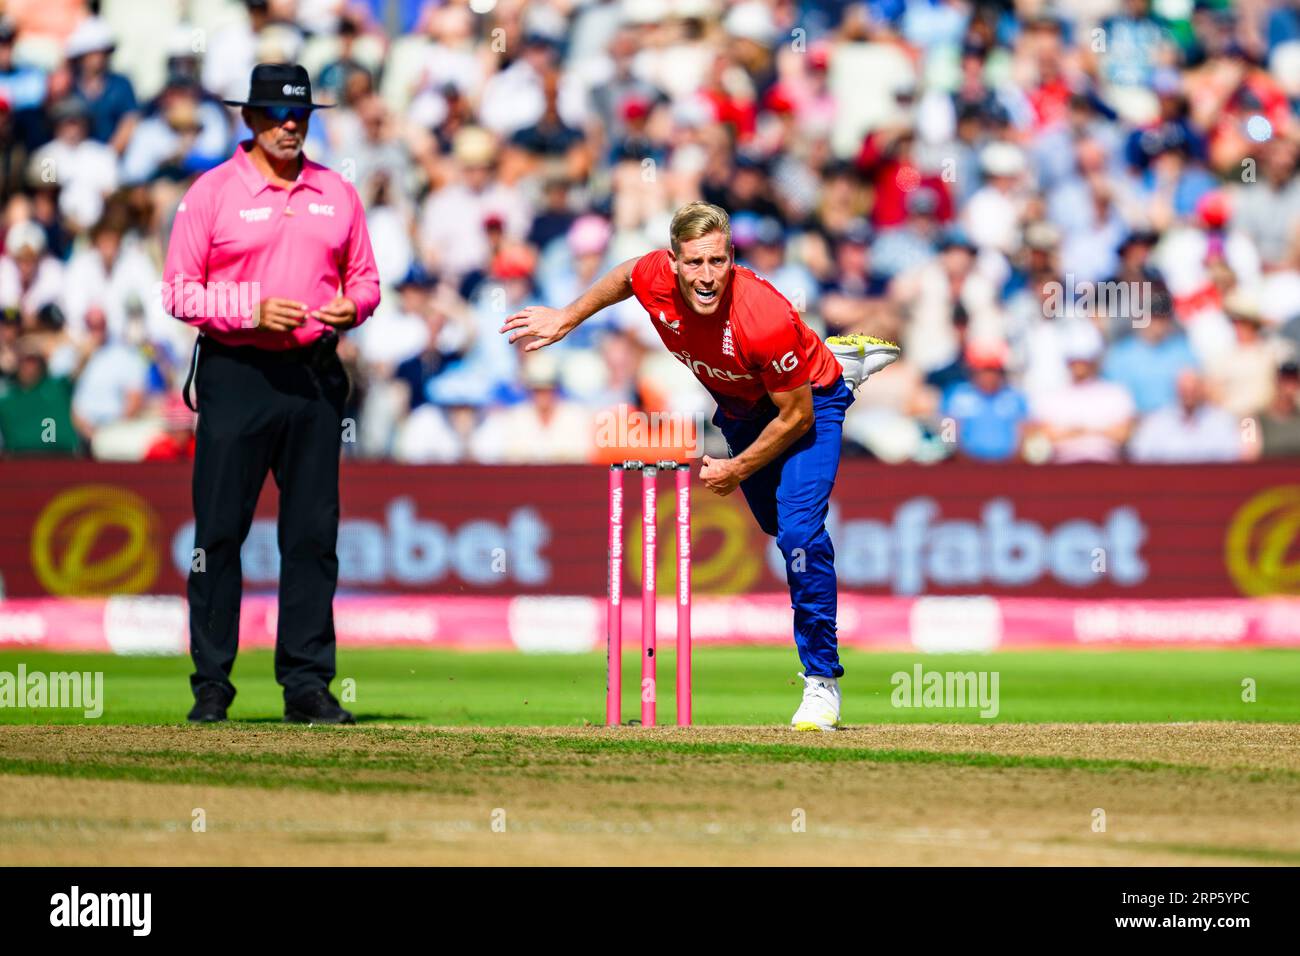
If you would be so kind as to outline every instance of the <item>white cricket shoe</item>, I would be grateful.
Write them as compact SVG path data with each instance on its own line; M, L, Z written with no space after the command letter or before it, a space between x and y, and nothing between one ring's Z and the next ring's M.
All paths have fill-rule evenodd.
M795 731L835 731L839 725L841 702L841 694L837 679L829 677L808 677L800 673L805 682L803 697L801 704L790 721Z
M825 342L841 364L846 385L854 391L873 374L880 371L898 359L902 351L897 344L871 336L859 334L829 337Z

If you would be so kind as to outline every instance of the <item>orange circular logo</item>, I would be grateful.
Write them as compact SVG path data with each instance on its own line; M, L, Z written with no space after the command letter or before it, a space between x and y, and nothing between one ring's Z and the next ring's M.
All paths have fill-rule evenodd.
M143 498L124 488L107 485L83 485L61 492L41 511L32 530L31 559L36 576L49 593L64 596L90 596L142 593L154 583L159 569L158 518Z
M693 592L703 594L733 594L746 592L760 576L765 546L753 547L750 541L753 524L738 492L739 506L731 498L723 499L712 497L692 502L691 583ZM675 502L673 496L661 494L657 500L656 529L656 592L667 596L675 592L676 572ZM638 515L628 521L629 533L624 553L630 579L640 584L642 580L641 523Z
M1225 562L1230 575L1240 591L1246 595L1300 594L1300 554L1296 546L1300 538L1300 484L1272 488L1253 497L1236 512L1229 526L1225 541Z

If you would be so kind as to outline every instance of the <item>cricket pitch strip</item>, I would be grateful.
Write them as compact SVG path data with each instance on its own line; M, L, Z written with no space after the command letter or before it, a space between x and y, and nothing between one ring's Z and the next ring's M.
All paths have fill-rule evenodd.
M1294 865L1300 863L1300 725L1260 723L871 725L819 736L769 728L525 728L497 729L397 727L303 728L246 722L222 727L132 726L0 726L0 864L7 865L843 865Z

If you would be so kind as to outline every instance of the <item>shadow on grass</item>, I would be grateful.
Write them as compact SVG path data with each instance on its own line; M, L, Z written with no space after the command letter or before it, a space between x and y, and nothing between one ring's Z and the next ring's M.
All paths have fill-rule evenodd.
M355 719L357 724L401 722L399 721L424 721L428 719L421 716L397 713L357 713ZM276 725L285 725L283 716L260 716L256 717L244 717L232 718L224 726L233 724ZM223 726L221 723L213 726ZM304 723L296 726L306 726Z

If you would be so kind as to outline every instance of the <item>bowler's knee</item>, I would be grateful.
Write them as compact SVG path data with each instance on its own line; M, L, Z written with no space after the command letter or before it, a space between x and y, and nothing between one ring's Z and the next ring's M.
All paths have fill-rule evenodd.
M799 559L820 553L828 539L823 525L788 524L780 527L776 535L777 545L789 564Z

